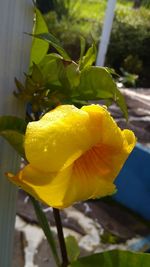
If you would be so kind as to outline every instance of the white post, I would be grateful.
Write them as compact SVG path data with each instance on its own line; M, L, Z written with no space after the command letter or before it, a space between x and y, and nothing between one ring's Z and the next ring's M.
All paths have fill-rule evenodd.
M100 66L104 66L105 62L105 58L109 42L112 26L114 15L115 8L116 2L116 0L108 0L108 2L105 16L104 23L102 31L102 33L99 45L97 60L96 65Z
M23 108L13 96L13 90L15 89L14 80L14 76L21 80L23 77L23 72L27 71L28 67L31 42L31 38L23 33L26 32L31 32L33 23L33 11L32 0L0 0L0 115L12 115L23 116ZM0 137L0 267L10 267L11 263L13 239L16 204L17 191L16 187L9 183L4 174L5 172L10 171L15 172L19 167L20 160L12 148Z

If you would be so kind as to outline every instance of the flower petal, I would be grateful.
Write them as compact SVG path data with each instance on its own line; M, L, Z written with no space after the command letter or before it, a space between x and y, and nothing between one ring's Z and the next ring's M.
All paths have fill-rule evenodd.
M89 117L88 113L73 106L69 105L63 105L65 106L60 106L44 115L39 121L29 123L27 129L25 139L25 150L26 156L28 160L34 167L44 171L57 172L70 165L87 150L94 145L98 141L97 138L98 135L95 135L90 131L91 127L91 121Z
M47 173L41 172L33 167L29 164L23 169L15 176L9 174L9 179L14 183L36 198L40 200L46 204L53 207L59 208L63 208L67 207L71 205L75 202L92 198L100 197L111 194L115 191L115 187L111 181L107 180L101 179L97 166L93 160L91 166L89 160L87 163L87 156L84 155L72 165L65 169L56 173ZM88 158L91 160L91 157Z
M87 106L83 106L81 109L87 112L89 115L91 121L91 125L93 124L97 125L97 132L99 135L99 140L97 143L105 144L108 145L113 146L118 149L122 147L123 142L122 133L121 129L118 127L115 121L111 116L109 112L108 112L106 108L98 105L91 105Z
M135 143L135 138L131 131L125 130L124 129L122 137L124 140L123 145L121 150L117 148L108 145L98 144L87 151L76 160L75 160L73 164L59 172L46 172L40 171L29 164L15 176L9 175L9 179L16 184L22 187L26 191L30 194L39 199L43 202L50 206L60 208L64 208L78 201L94 198L101 197L112 194L115 190L115 186L113 182L116 177L121 169L124 163L132 149Z
M128 154L131 153L131 152L133 149L136 143L136 138L133 132L127 129L126 129L122 131L122 133L124 140L124 148Z
M61 172L55 173L45 173L38 170L34 168L29 164L25 167L16 175L15 176L9 173L7 175L10 181L14 183L18 186L19 186L34 197L40 200L46 204L53 207L61 208L65 206L64 200L64 196L65 196L67 191L70 186L70 179L72 170L69 168L66 169Z
M113 182L121 169L125 161L135 145L136 139L132 131L126 130L121 130L105 108L98 105L85 106L80 110L72 106L61 106L43 116L41 120L37 122L33 122L28 125L25 140L25 150L27 158L30 163L15 176L9 174L9 179L16 184L22 187L25 191L49 205L53 207L62 208L66 207L78 201L105 196L111 194L115 191L115 186Z

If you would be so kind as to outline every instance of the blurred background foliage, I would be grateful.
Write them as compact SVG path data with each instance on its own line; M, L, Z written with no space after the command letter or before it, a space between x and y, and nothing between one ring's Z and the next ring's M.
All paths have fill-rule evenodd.
M97 54L97 50L94 42L86 51L86 39L80 37L80 54L78 60L74 61L63 47L58 39L50 33L42 14L41 13L38 8L35 8L35 23L33 31L33 34L28 34L33 37L30 59L30 65L28 73L25 73L25 82L21 83L16 77L15 82L17 88L14 92L14 95L27 104L27 112L28 116L27 120L29 121L33 119L36 120L43 114L61 104L73 104L76 106L80 107L85 104L89 104L89 101L102 100L104 105L108 106L115 102L120 108L127 120L128 114L126 104L123 96L117 87L112 76L116 73L109 68L93 66L96 60Z
M116 70L120 74L127 73L131 73L131 84L125 84L126 86L149 87L150 83L150 22L150 0L118 0L117 2L110 42L106 59L106 65ZM94 40L97 46L98 45L100 38L107 2L106 0L37 0L36 2L38 7L44 14L45 20L48 26L49 32L58 38L63 46L71 57L76 60L79 59L80 51L80 36L84 37L86 41L86 48L89 48Z

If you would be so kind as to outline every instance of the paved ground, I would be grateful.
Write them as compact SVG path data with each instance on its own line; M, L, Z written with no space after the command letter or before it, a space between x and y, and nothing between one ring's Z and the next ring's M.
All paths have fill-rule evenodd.
M148 223L120 205L108 198L105 199L96 201L90 201L77 204L73 207L68 208L61 212L61 216L64 229L65 236L72 235L77 239L81 250L81 255L87 255L96 252L106 251L105 250L118 248L121 249L135 249L135 244L150 234L150 228ZM47 266L56 267L43 233L38 224L32 205L24 192L20 191L19 196L16 221L16 226L14 246L13 267L49 267ZM45 207L43 207L51 226L55 238L57 241L56 230L52 213L52 209ZM150 244L146 240L140 247L141 251L149 248Z
M122 89L122 92L125 96L129 114L129 118L128 122L126 122L121 113L119 109L116 105L110 106L110 110L112 114L116 119L116 120L121 128L125 128L126 127L132 129L135 133L137 137L139 142L147 146L150 146L150 89L135 89L137 90Z

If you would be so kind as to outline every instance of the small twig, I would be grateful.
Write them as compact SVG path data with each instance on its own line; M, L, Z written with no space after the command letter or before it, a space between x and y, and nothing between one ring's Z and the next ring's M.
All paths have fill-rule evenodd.
M56 224L58 235L59 242L61 251L62 259L62 263L61 267L67 267L69 264L67 253L64 237L63 232L61 220L59 210L55 208L53 208L53 212Z

